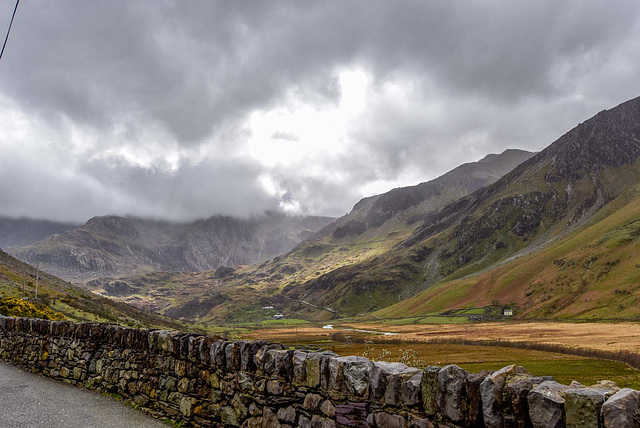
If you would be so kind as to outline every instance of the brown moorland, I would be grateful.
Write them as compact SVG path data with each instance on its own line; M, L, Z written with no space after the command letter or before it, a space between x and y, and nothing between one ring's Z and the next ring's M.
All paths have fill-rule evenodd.
M640 324L631 322L609 323L526 322L487 322L483 323L457 324L397 325L389 325L366 323L357 323L336 325L334 330L329 330L318 327L305 327L256 330L251 336L257 338L266 338L277 341L289 341L297 334L302 337L325 338L335 331L346 328L398 333L390 336L374 335L376 342L388 341L425 342L443 340L464 340L522 342L550 344L573 348L584 348L608 351L621 351L640 352Z

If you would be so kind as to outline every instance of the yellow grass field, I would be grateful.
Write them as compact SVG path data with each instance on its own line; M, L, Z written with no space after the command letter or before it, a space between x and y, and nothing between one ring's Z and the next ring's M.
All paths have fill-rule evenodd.
M410 350L420 362L413 364L418 366L456 364L470 371L495 370L510 364L522 365L535 375L551 375L559 382L569 384L573 379L585 384L592 384L604 379L614 380L621 387L640 388L640 372L621 362L570 355L564 353L496 346L485 346L444 343L433 343L434 340L475 340L546 343L565 347L594 349L608 351L640 351L640 324L630 323L602 324L596 323L524 322L496 322L472 324L394 325L372 324L349 324L335 325L333 330L307 326L257 330L242 336L248 339L263 339L287 344L293 346L319 348L331 350L341 355L362 355L368 349L362 340L372 340L376 343L369 344L369 357L375 360L383 351L387 354L383 359L390 361L400 361L404 351ZM399 333L391 336L350 331L342 329L357 329ZM346 342L333 340L336 333L346 336Z
M515 342L530 342L554 344L569 347L616 351L622 350L640 352L640 323L625 322L621 323L577 323L555 322L489 322L485 323L451 324L397 325L389 325L368 323L335 325L336 330L329 330L318 327L305 327L278 329L264 329L248 335L253 338L266 338L277 341L290 341L296 333L301 337L326 338L343 327L384 332L399 333L393 336L371 335L377 341L393 341L424 342L445 339L500 340Z

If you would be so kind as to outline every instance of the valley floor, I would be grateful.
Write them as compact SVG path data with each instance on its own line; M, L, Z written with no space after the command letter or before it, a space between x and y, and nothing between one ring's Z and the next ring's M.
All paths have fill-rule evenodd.
M314 347L332 350L341 355L365 355L371 358L405 362L416 366L457 364L469 371L495 370L510 364L522 365L534 374L551 375L559 382L569 384L573 379L585 384L592 384L604 379L614 380L621 387L640 388L640 371L622 362L544 350L525 349L501 346L499 342L558 345L566 350L583 349L611 352L625 351L636 354L640 353L640 324L630 322L614 323L519 322L490 322L459 324L393 325L401 320L387 320L379 323L354 323L334 324L331 329L320 326L295 326L262 329L242 335L248 339L264 339L301 347ZM455 341L495 341L494 346L466 345ZM387 335L366 333L353 330L362 330L392 333Z
M368 323L350 323L335 325L335 329L356 329L395 333L394 335L375 335L376 341L391 341L426 342L447 339L476 340L500 340L512 342L543 343L578 348L585 348L608 351L621 351L640 352L640 324L631 322L607 323L535 322L517 322L491 322L458 324L456 323L395 325L390 322ZM292 335L294 328L276 328L261 330L257 335L275 340L282 340ZM305 327L297 327L298 334L314 337L326 337L328 330L321 327Z

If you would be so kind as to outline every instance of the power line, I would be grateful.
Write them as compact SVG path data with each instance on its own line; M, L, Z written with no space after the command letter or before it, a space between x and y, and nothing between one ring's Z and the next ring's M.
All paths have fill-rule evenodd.
M16 13L18 6L20 0L16 0L16 2L11 19L3 44L2 49L0 52L0 59L1 59L5 49L7 42L12 26Z

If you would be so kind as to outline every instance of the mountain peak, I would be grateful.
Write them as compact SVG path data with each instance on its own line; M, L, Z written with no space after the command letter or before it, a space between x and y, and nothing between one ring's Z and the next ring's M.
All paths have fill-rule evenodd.
M134 222L130 219L112 215L107 216L100 216L94 217L87 221L84 226L86 228L95 231L110 234L114 234L127 236L133 238L139 237L139 233Z
M556 181L565 178L576 179L584 176L587 172L601 169L605 167L618 167L635 162L640 156L640 96L608 110L604 110L580 124L562 136L540 154L542 158L553 158L553 167L549 174L549 178Z
M497 160L511 159L515 158L520 159L524 159L531 156L535 154L535 152L530 152L525 150L519 149L505 149L502 153L498 154L494 153L486 155L476 163L491 163Z

